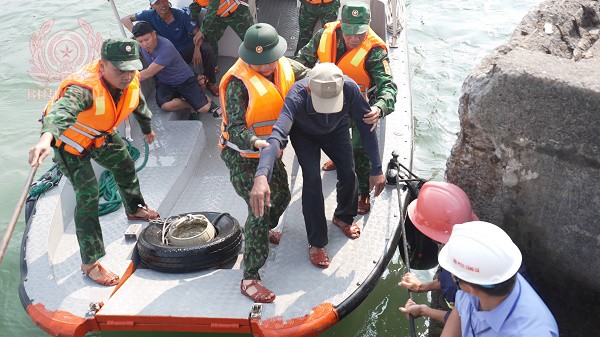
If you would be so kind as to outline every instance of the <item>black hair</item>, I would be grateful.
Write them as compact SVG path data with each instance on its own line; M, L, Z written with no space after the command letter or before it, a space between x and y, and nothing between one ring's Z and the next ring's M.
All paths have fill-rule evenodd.
M138 21L133 25L132 32L135 38L148 34L153 32L153 28L149 22L145 21Z
M497 284L490 286L483 286L467 282L461 279L461 282L467 283L482 292L488 295L496 297L500 297L508 295L513 290L517 277L517 273L507 280Z

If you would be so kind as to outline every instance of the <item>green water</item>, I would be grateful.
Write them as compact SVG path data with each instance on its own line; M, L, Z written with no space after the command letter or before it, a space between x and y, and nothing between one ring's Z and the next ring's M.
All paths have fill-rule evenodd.
M457 114L458 100L462 83L469 71L494 48L505 42L526 12L541 1L534 0L477 1L473 0L433 1L413 1L407 4L415 127L415 172L425 178L443 179L445 163L460 127ZM57 85L47 86L30 76L29 73L35 66L53 71L53 59L34 59L31 47L33 42L44 39L51 41L53 34L62 30L82 32L78 19L86 20L95 34L100 34L103 38L120 35L108 1L99 0L82 2L73 0L38 2L29 1L6 1L0 19L0 126L0 191L0 230L4 231L28 172L27 153L38 137L40 111L45 104L44 93ZM375 289L357 309L322 336L409 336L408 324L397 308L405 303L408 295L396 285L404 271L396 256ZM19 263L19 250L24 224L21 220L18 224L0 269L0 336L46 336L43 332L32 323L19 301L18 290L20 276ZM121 15L132 13L146 6L146 0L125 1L116 1ZM172 336L172 333L104 333L95 335L112 337L133 336ZM417 328L421 335L425 330L425 322L419 318ZM41 31L43 24L50 25L54 19L48 34ZM69 53L69 47L57 46L57 52ZM209 336L205 334L177 334L177 336ZM426 295L418 295L416 302L426 301ZM431 274L424 272L421 276L426 277ZM228 336L220 334L211 336Z

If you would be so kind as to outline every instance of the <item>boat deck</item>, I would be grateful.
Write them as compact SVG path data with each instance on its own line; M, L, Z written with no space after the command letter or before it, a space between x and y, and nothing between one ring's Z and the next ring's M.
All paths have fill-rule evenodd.
M181 331L212 331L208 329L198 330L172 318L212 318L247 321L253 305L252 301L240 294L239 286L242 275L241 251L237 261L224 268L185 274L165 274L135 266L135 242L124 239L124 232L132 222L126 220L122 210L100 217L107 254L101 261L109 269L122 276L125 281L116 288L98 286L79 272L80 259L72 215L74 204L72 189L64 178L58 186L39 200L23 243L25 276L21 291L22 303L31 303L27 310L49 319L60 313L75 320L92 320L101 324L91 329L122 330L142 322L181 324ZM363 231L358 240L350 240L335 226L328 224L330 267L326 269L315 268L309 261L306 234L301 207L302 175L292 147L288 146L284 153L292 199L278 226L283 233L280 245L271 245L269 257L261 272L262 281L278 296L274 303L263 305L261 319L264 324L274 324L309 316L322 306L336 307L360 290L388 251L390 242L395 234L400 217L396 189L389 185L375 201L370 214L356 218ZM163 111L157 107L153 96L146 93L148 102L154 113L153 124L157 139L150 147L148 164L138 174L146 202L163 216L195 211L229 212L243 227L247 214L247 205L235 192L229 180L229 172L219 155L217 142L221 120L208 114L201 116L201 121L188 121L184 113ZM399 151L401 161L409 167L412 161L412 124L406 36L403 32L398 49L390 49L391 64L399 91L396 111L385 118L378 128L384 170L393 150ZM287 20L295 15L282 16L283 10L274 7L274 1L261 0L258 18L277 26L291 26ZM334 172L322 172L327 219L331 220L336 204L336 176ZM132 124L134 146L143 150L139 129L134 120ZM220 69L228 69L236 59L222 56L219 60ZM277 0L277 6L295 5L295 0ZM90 304L100 302L104 304L98 312L90 311ZM61 332L45 325L45 331L55 335ZM292 55L296 42L289 44L287 54ZM287 32L295 41L297 32ZM231 326L221 331L236 330Z

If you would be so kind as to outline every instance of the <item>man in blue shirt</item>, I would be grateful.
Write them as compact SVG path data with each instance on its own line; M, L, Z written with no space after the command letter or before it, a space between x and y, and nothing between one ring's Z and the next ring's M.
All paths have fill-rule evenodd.
M448 318L441 337L558 337L558 327L552 314L541 299L525 279L517 271L522 263L522 257L518 248L504 231L495 225L481 221L473 221L462 224L455 225L448 242L440 252L438 259L441 267L452 273L460 290L456 294L455 307Z
M133 28L133 34L136 40L141 47L140 52L141 56L149 66L140 72L141 81L153 76L156 76L156 102L163 110L174 111L191 108L195 113L208 112L211 108L211 99L204 94L193 72L177 51L174 45L167 39L157 35L148 22L139 20Z
M251 193L251 203L254 215L258 217L263 216L265 201L268 207L270 200L270 190L268 182L272 173L273 165L281 150L287 144L288 134L303 172L302 208L308 237L310 261L318 268L328 268L329 260L325 247L328 243L326 219L320 172L320 160L321 150L331 158L338 167L336 192L337 196L337 204L332 223L343 231L345 235L352 239L357 239L360 235L360 228L353 221L358 209L358 190L356 174L354 168L352 145L348 129L351 118L356 122L371 162L370 186L378 196L386 185L382 171L376 132L371 132L371 126L364 121L364 116L370 112L370 106L361 94L357 84L332 63L319 63L312 70L308 77L297 82L292 86L285 99L283 108L269 138L263 146Z
M192 63L196 67L202 66L204 75L208 80L207 87L214 96L218 96L218 88L216 81L215 69L217 65L217 56L210 44L204 43L204 36L192 21L187 13L178 8L169 8L169 0L148 0L152 9L139 12L122 18L121 21L128 30L132 31L133 27L133 22L140 21L147 21L159 35L171 41L186 63Z

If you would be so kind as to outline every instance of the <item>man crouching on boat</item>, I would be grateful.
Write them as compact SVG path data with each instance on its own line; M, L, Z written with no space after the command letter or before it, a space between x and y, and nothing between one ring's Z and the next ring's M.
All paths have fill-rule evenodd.
M42 134L39 141L29 152L29 162L32 166L41 164L53 146L56 161L60 170L71 182L75 193L76 205L74 217L76 230L82 261L81 270L91 279L100 285L113 286L118 283L119 277L113 273L103 268L98 261L105 253L99 217L99 189L90 159L94 159L99 164L111 171L119 188L128 219L148 221L159 217L158 213L148 208L142 197L134 163L120 135L116 131L116 127L133 112L138 121L147 143L151 144L156 136L151 128L151 112L147 107L140 85L138 70L142 69L137 43L133 40L124 38L112 38L104 41L101 48L101 57L65 79L44 111Z
M283 106L285 96L295 80L305 77L306 68L299 63L283 57L287 47L286 41L269 24L259 23L249 28L239 49L240 58L223 77L220 84L220 96L223 113L222 133L220 144L222 149L221 156L230 171L230 179L237 194L243 198L248 206L248 216L245 223L244 275L241 285L241 293L256 302L269 303L275 299L275 295L260 283L259 269L263 266L268 256L269 242L278 243L279 235L271 230L276 227L280 218L290 201L290 194L286 171L283 163L278 157L275 161L271 182L274 190L273 197L274 207L258 216L253 215L250 200L250 192L260 156L259 149L269 146L264 139L269 136Z
M358 208L357 178L354 169L352 143L348 130L351 118L356 122L371 163L370 188L375 188L375 196L379 195L385 186L385 179L382 173L381 160L378 150L377 135L363 119L371 111L368 103L362 96L358 86L350 77L345 77L340 69L332 63L319 63L309 73L308 78L297 82L289 91L278 119L267 141L269 146L262 151L252 190L252 210L255 216L261 216L270 209L263 206L279 207L274 199L271 203L271 191L268 180L272 181L274 163L282 147L286 145L289 135L303 173L302 207L308 239L310 260L318 268L328 268L329 260L325 247L328 243L327 226L319 165L322 150L336 164L338 181L336 186L337 204L332 223L343 231L345 235L352 239L357 239L360 235L360 229L354 221ZM273 194L281 192L273 189Z

